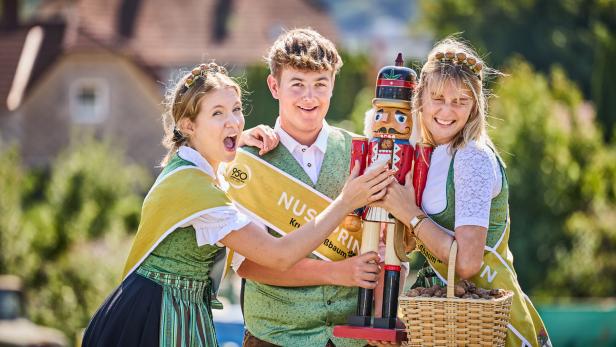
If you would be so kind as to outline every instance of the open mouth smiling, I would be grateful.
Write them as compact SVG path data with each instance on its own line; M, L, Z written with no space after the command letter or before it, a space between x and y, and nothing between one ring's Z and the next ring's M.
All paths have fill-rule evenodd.
M223 143L225 147L226 150L231 151L235 150L237 139L237 135L233 135L224 138Z
M440 125L447 126L451 125L456 122L454 121L456 120L443 120L435 117L433 118L436 123Z
M309 108L304 107L300 106L298 106L299 109L303 111L310 112L316 110L317 106L316 106Z

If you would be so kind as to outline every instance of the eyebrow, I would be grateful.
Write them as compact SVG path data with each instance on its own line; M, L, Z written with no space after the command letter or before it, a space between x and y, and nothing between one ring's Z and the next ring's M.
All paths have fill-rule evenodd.
M225 106L221 104L217 104L217 105L211 107L210 110L214 110L218 108L225 108ZM241 102L237 102L233 104L233 107L237 106L241 106L242 105Z
M305 80L303 78L297 77L292 77L290 80L291 82L296 81L304 82ZM315 81L327 81L331 80L327 77L323 76L324 77L320 77Z
M468 95L463 95L461 96L453 99L462 100L468 100L472 99L472 96ZM431 97L443 97L445 96L441 93L431 93Z

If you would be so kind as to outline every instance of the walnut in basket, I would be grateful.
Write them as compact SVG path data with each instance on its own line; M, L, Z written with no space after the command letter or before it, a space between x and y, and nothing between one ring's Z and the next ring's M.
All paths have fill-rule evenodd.
M483 299L488 300L503 297L507 292L502 289L490 289L492 290L477 287L473 282L467 280L463 280L454 285L454 295L459 298L468 299ZM420 287L413 288L406 293L407 296L412 297L430 297L445 298L447 289L434 284L433 286L428 288Z

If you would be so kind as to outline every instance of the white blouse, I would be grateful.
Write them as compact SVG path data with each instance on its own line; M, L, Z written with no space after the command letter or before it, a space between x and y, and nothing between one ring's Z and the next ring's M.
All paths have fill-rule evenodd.
M240 229L250 223L250 219L244 214L239 211L234 205L211 208L205 211L205 213L182 225L181 227L193 226L196 233L196 239L198 246L219 244L221 246L218 242L233 230ZM206 173L217 180L217 176L212 167L200 153L190 147L182 146L178 150L178 155L183 159L193 163Z
M464 225L471 225L488 228L491 204L491 200L500 193L502 186L502 174L495 153L486 145L471 141L468 145L457 150L454 162L455 214L455 228ZM435 214L444 211L447 206L446 185L452 155L449 150L449 145L440 145L435 148L432 156L422 203L423 210L429 214Z

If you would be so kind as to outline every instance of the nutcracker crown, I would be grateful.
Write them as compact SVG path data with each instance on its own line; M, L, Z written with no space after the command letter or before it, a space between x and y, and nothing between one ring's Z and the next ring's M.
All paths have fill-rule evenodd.
M380 69L376 82L375 98L373 100L374 107L393 107L410 109L410 103L417 81L417 74L413 69L403 66L404 62L401 53L398 53L394 66L386 66Z

